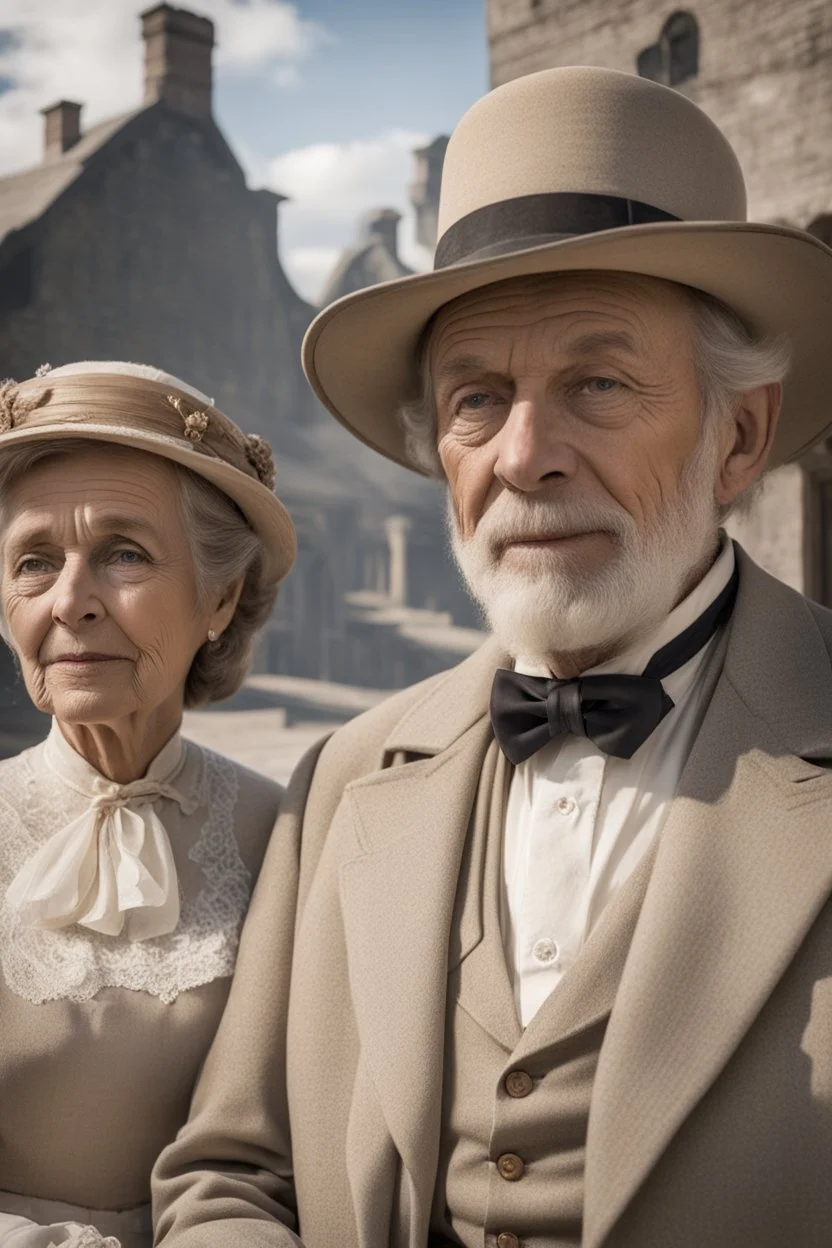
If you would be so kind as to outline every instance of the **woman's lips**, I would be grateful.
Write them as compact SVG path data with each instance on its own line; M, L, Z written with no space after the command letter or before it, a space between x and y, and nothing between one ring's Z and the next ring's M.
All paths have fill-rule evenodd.
M48 661L47 666L52 666L60 664L83 666L100 663L111 662L125 661L123 656L119 656L89 653L90 654L66 655L62 655Z

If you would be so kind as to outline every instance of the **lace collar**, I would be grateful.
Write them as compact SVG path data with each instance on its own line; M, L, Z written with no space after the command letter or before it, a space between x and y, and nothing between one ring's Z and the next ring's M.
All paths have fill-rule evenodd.
M24 924L49 931L77 924L107 936L127 935L130 940L146 940L173 932L179 923L180 903L177 873L168 834L157 809L165 801L177 803L184 814L193 813L198 803L197 794L179 785L184 755L181 739L177 733L153 760L143 778L120 785L103 777L67 743L55 722L44 748L44 763L61 782L86 799L84 811L55 832L23 865L5 892L7 904Z

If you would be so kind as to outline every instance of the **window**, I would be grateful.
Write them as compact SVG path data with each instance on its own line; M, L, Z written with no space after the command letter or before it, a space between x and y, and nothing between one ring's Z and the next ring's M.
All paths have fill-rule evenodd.
M697 75L699 67L699 31L697 21L690 12L676 10L665 22L657 42L644 49L637 57L636 66L639 75L672 87L678 86Z

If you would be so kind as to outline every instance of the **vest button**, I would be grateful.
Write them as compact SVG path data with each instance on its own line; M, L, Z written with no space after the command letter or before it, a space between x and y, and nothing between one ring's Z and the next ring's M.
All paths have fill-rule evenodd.
M520 1239L514 1233L508 1232L502 1232L497 1237L496 1242L497 1248L522 1248Z
M517 1181L523 1176L525 1168L524 1163L520 1157L514 1154L507 1153L500 1156L497 1161L497 1169L503 1179L507 1181Z
M533 1089L534 1085L532 1077L525 1071L521 1070L517 1070L509 1073L505 1078L504 1085L507 1092L512 1098L522 1098L528 1096Z

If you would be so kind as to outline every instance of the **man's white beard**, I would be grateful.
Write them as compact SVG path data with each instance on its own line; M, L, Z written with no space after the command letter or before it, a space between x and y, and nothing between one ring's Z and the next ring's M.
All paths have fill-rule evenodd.
M677 489L649 531L643 533L629 513L617 504L552 498L545 500L504 492L481 519L471 539L462 539L450 497L448 501L448 524L455 558L473 596L482 606L492 630L509 654L544 663L549 656L588 651L615 653L659 623L680 600L694 572L703 570L716 549L719 518L713 495L719 442L707 428L697 449L683 472ZM608 534L614 550L600 571L582 568L579 556L545 548L530 555L529 566L522 570L502 565L500 552L508 541L547 534L600 531Z

